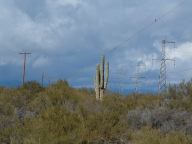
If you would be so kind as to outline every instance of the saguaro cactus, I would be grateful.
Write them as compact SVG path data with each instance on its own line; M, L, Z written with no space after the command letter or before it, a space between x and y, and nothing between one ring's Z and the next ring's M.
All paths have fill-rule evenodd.
M104 93L107 88L109 76L109 62L106 63L105 60L105 56L102 56L101 61L101 63L97 65L96 70L95 85L96 98L97 100L101 100L102 102L104 94Z

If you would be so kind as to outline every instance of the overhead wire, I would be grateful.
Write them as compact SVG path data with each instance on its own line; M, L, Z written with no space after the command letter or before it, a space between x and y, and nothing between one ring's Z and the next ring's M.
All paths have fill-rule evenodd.
M117 50L118 49L122 47L120 46L122 46L127 42L128 42L134 38L136 36L152 26L153 25L157 23L162 19L167 16L174 11L183 4L186 0L181 0L177 5L170 9L168 11L157 17L152 21L148 24L140 29L134 33L129 37L125 40L121 42L107 51L108 53L112 53L112 52Z
M121 42L115 46L108 50L107 49L107 53L111 54L112 53L118 49L121 49L123 45L131 40L139 34L143 32L148 29L155 24L160 22L161 20L174 11L186 1L187 0L181 0L177 5L170 9L166 12L152 20L152 21L143 27L142 27L137 31L130 36L125 40Z
M139 34L150 28L150 27L159 22L174 11L183 4L186 0L181 0L179 3L172 8L167 11L161 15L157 17L152 21L145 26L140 29L134 33L127 39L121 42L112 48L108 50L108 53L112 53L118 49L125 48L121 46L123 46L123 45L131 40Z

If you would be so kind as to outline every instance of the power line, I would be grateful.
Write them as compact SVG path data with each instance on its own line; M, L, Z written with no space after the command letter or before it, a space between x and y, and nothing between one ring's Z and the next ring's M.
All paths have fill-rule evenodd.
M135 93L138 93L139 87L141 83L141 81L139 80L147 78L143 76L142 77L141 71L141 67L144 67L142 66L146 67L147 66L141 63L138 63L136 67L136 72L134 76L129 77L129 78L133 78L134 79L134 83L133 84L135 87Z
M128 42L134 38L136 36L152 26L152 25L157 23L162 19L166 17L168 15L174 11L186 1L187 0L182 0L172 8L168 10L168 11L157 17L152 21L140 29L134 33L127 39L121 42L115 46L110 49L111 50L107 50L108 52L106 53L111 53L116 50L123 47L120 47L127 42ZM78 72L79 74L80 69Z
M162 19L174 11L186 1L187 0L181 0L176 6L168 10L168 11L161 15L157 17L151 22L137 31L138 32L133 33L129 38L121 42L109 50L108 52L111 53L116 50L120 48L120 46L121 46L125 43L131 40L136 36L152 26L152 25L157 23Z
M181 70L178 72L183 72L192 71L192 68L186 68L188 69ZM170 71L172 72L168 72L171 73L177 73L174 71Z
M176 78L178 79L178 76L180 81L183 80L190 79L191 76L187 74L190 74L185 72L192 71L192 68L187 68L189 69L180 70L179 73L175 71L168 72L171 73L169 76L171 79Z

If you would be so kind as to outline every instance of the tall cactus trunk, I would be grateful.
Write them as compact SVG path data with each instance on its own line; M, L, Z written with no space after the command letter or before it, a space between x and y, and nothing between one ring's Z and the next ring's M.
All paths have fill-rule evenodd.
M98 100L102 101L104 97L104 93L107 88L108 81L109 77L109 65L108 61L106 64L105 62L105 56L103 56L101 60L101 64L99 65L97 65L96 70L95 86L96 98L96 100ZM106 68L105 66L106 65Z
M104 97L104 93L105 89L100 89L100 99L98 100L103 101Z
M100 84L99 86L100 80L100 65L97 65L96 72L95 85L96 99L97 100L101 99L100 98Z

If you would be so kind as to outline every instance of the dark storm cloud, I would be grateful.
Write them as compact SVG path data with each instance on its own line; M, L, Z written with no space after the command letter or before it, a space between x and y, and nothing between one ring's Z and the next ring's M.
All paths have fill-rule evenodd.
M155 21L155 19L173 9L181 1L177 0L147 0L94 0L8 0L2 0L0 3L0 49L1 57L0 59L1 69L12 70L13 64L15 69L21 69L22 58L16 54L21 51L29 51L33 53L28 62L28 66L30 70L28 74L29 79L40 79L41 72L45 71L49 77L54 77L54 79L65 78L69 80L73 85L80 86L91 86L93 81L95 65L99 60L100 55L105 52L111 64L111 73L118 73L125 72L123 79L129 81L127 77L135 73L137 63L143 61L146 65L146 71L154 74L147 75L149 80L154 81L158 76L158 66L152 67L151 61L152 57L157 58L160 53L160 41L165 38L177 41L178 45L176 51L177 55L175 57L170 50L170 56L178 58L177 69L176 67L175 78L180 73L184 63L188 63L187 67L192 66L189 62L192 55L186 56L186 53L190 52L192 40L192 29L190 26L192 19L190 16L191 12L190 6L192 2L188 0L161 19L146 29L141 33L135 33L150 23ZM114 51L110 51L121 42L124 42ZM20 76L15 75L14 79L19 80ZM131 40L126 42L127 38L134 36ZM116 77L112 75L112 80ZM177 77L177 82L181 79ZM187 57L185 59L179 57Z

